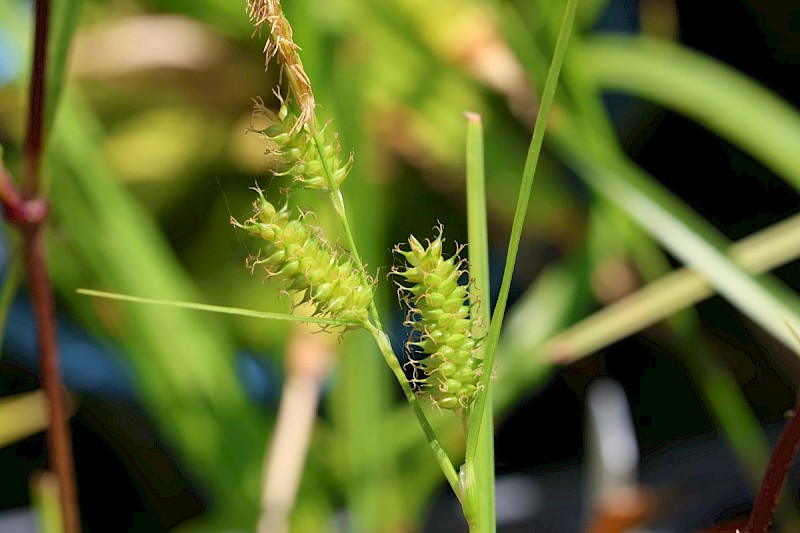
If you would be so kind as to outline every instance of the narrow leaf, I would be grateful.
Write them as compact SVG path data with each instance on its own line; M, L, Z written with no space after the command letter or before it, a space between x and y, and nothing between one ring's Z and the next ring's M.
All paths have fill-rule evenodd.
M726 65L673 43L646 37L605 36L588 40L581 49L580 59L584 72L603 88L623 91L646 98L660 105L668 107L694 120L719 136L732 142L759 160L800 190L800 159L797 148L800 144L800 112L766 88Z
M480 114L467 112L467 189L469 272L474 281L470 295L480 303L480 307L472 309L480 311L480 317L476 323L485 328L490 324L490 292L488 234L484 165L483 128ZM482 413L475 411L469 412L468 431L479 431L481 436L475 443L479 448L475 451L467 451L467 458L475 457L475 463L465 463L465 469L469 472L474 468L474 475L467 473L466 480L474 480L476 487L466 487L465 508L465 515L469 515L468 506L476 506L480 517L479 525L486 531L494 531L495 527L494 439L491 388L479 389L478 395L486 398L486 407ZM471 501L471 496L477 497L477 502Z
M574 22L577 0L569 0L566 6L560 32L553 57L544 86L539 109L525 165L512 228L500 292L495 306L491 324L485 347L484 371L481 381L482 388L488 388L492 372L492 366L505 312L509 291L530 194L549 115L553 103L561 69ZM482 417L486 402L486 396L478 396L473 408L478 413L476 416ZM468 437L467 450L475 450L480 431L471 431Z
M76 292L84 295L147 304L181 308L256 318L275 320L314 323L323 325L346 326L359 327L359 323L316 317L310 317L268 312L263 312L244 309L197 303L154 299L95 290L78 288Z
M43 391L37 390L32 392L23 393L3 398L0 402L0 448L45 430L49 423L47 400Z
M795 325L800 324L800 298L776 279L765 276L755 280L724 253L725 239L703 219L621 155L592 148L594 146L603 146L604 142L581 130L565 118L553 132L552 137L565 156L565 160L575 167L588 184L615 203L655 237L667 249L686 264L695 268L727 299L763 328L788 346L792 347L792 338L783 325L784 319Z
M683 268L667 275L632 294L608 306L564 331L550 341L545 349L550 358L564 364L568 364L651 325L714 294L714 287L696 270ZM749 273L758 274L800 257L800 215L796 215L751 235L734 244L728 249L730 258Z

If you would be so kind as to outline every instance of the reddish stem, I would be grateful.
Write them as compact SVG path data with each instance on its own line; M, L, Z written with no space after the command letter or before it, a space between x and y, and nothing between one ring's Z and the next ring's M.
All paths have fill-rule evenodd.
M42 149L43 145L45 90L46 84L47 49L49 26L49 0L36 0L35 10L34 54L32 60L31 78L29 89L29 99L27 128L23 151L23 161L21 190L23 198L28 199L34 198L39 188Z
M4 167L0 166L0 202L2 202L3 212L4 218L11 223L20 223L24 221L25 217L23 210L24 203L21 198L17 189L11 177Z
M797 403L791 417L783 431L771 458L767 471L756 498L744 533L763 533L768 531L772 523L774 512L789 470L800 445L800 418L799 413L800 403Z
M71 446L71 440L58 357L55 314L53 292L47 269L45 240L44 235L48 204L45 199L37 197L41 185L40 172L44 142L47 51L49 16L49 0L36 0L34 50L32 62L27 130L22 153L22 168L21 193L6 171L0 165L0 200L6 220L18 227L22 236L24 262L32 299L36 324L42 386L48 399L50 422L47 432L47 445L49 462L58 479L64 533L77 533L81 531Z
M41 384L48 399L50 415L50 423L47 430L47 444L50 466L54 471L59 482L59 493L63 524L63 532L68 533L77 533L81 531L79 518L70 433L63 386L61 376L57 344L54 302L52 288L46 267L45 226L39 222L22 229L24 248L24 260L32 298L37 329L41 378Z

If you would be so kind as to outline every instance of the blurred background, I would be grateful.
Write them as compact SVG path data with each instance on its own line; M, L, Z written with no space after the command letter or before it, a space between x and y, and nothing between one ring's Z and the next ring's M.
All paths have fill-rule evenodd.
M799 362L778 315L794 322L800 273L795 246L768 235L777 252L751 251L755 287L786 306L759 307L731 298L739 286L722 271L714 286L725 298L694 288L674 310L664 299L681 291L665 276L704 252L770 229L795 236L800 174L798 96L800 3L759 1L584 0L579 15L533 191L495 377L498 531L731 531L749 511L754 492L795 395ZM243 265L258 246L229 225L230 217L247 218L256 182L277 202L284 198L288 179L272 176L264 142L251 132L253 98L276 107L277 67L264 68L263 36L254 35L243 3L227 0L71 0L54 9L53 57L64 55L68 68L49 136L47 172L51 201L50 266L57 293L63 375L75 406L71 427L85 531L252 531L258 512L261 465L272 431L286 370L283 356L291 328L283 323L100 300L75 294L76 287L287 313L289 300ZM565 2L364 0L292 0L284 5L316 94L320 118L332 120L344 154L354 149L354 168L343 188L361 253L379 281L379 306L399 355L407 333L390 283L391 247L409 236L429 237L442 222L450 246L465 241L465 110L481 113L484 120L493 292L499 287L514 204L542 84ZM295 531L459 531L461 514L397 385L366 333L353 331L337 344L338 359L325 382L292 521ZM16 174L24 128L33 11L28 1L0 0L0 142L4 164ZM39 387L30 302L24 284L11 297L0 356L0 395L9 397ZM47 464L41 433L0 445L0 525L31 523L29 479ZM465 446L454 416L433 415L454 459ZM798 477L788 483L778 525L790 532L798 514ZM1 248L7 287L18 277L16 235L7 230ZM316 210L317 222L335 236L338 226L323 198L291 193ZM580 329L571 327L616 301L619 312ZM629 298L659 279L662 292L642 297L650 307L632 307ZM638 188L640 196L626 194L620 183Z

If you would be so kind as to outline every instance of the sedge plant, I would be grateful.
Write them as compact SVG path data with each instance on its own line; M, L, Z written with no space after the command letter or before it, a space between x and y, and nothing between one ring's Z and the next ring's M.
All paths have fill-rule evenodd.
M280 207L271 202L256 185L252 216L244 221L232 219L232 224L259 241L259 251L247 260L247 267L280 284L293 301L313 310L311 316L264 313L196 304L159 301L84 290L80 293L265 318L316 323L322 328L343 333L349 329L364 329L372 335L384 359L397 380L420 425L444 475L460 504L472 532L495 531L493 437L491 408L492 364L500 333L528 201L545 130L576 11L577 0L567 2L557 43L545 83L521 184L499 297L492 313L482 289L488 286L488 256L481 119L477 114L467 112L469 263L463 255L464 246L448 249L442 225L431 239L410 236L408 242L394 247L402 263L391 270L399 295L407 310L406 323L413 331L407 343L411 379L400 363L385 332L373 297L378 277L368 271L358 252L342 189L354 156L344 157L331 125L318 122L314 92L279 0L247 0L248 11L258 33L266 34L265 52L267 65L274 59L280 66L286 97L277 88L278 111L274 111L257 99L254 112L267 120L268 126L254 132L262 137L278 167L274 173L285 178L294 187L316 191L328 198L346 235L343 245L331 242L305 206L295 205L291 193ZM464 464L457 470L436 434L422 403L428 403L444 416L451 412L462 421L467 443Z
M408 309L406 324L413 329L407 347L420 355L410 358L412 379L408 379L392 349L372 297L375 281L359 257L341 190L352 160L343 160L336 137L317 123L312 86L292 37L292 29L277 0L249 0L249 13L259 31L269 32L265 49L267 62L276 57L290 97L281 99L277 114L257 103L257 110L272 123L259 133L269 142L282 170L297 186L326 193L345 230L347 252L329 244L322 229L311 225L305 212L286 205L277 210L258 189L254 216L244 223L232 223L266 242L259 254L249 260L249 267L262 266L268 277L282 279L288 292L301 292L315 308L317 317L341 321L341 326L366 328L373 336L388 366L393 371L424 431L443 472L463 508L471 531L495 530L491 416L486 403L490 393L493 355L499 336L526 209L549 109L552 103L577 4L574 0L568 2L544 91L523 177L500 296L493 317L489 318L488 305L481 297L480 288L488 285L486 233L479 117L468 113L470 136L469 187L470 201L470 262L478 265L474 273L460 254L462 246L446 256L442 226L435 238L423 242L413 235L394 250L405 262L392 270L400 297ZM425 399L441 410L453 411L462 420L467 436L467 460L458 472L442 447L419 402Z

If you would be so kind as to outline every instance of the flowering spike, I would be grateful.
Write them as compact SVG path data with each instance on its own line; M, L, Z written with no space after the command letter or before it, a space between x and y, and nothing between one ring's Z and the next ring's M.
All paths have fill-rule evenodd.
M328 135L324 127L318 134L323 140L322 156L316 146L310 125L306 124L298 126L300 118L291 111L288 103L278 95L280 107L277 113L269 109L258 99L255 104L255 114L265 117L270 123L269 127L255 132L275 146L269 151L279 159L280 168L276 174L289 176L304 188L325 191L330 191L330 182L327 173L330 172L335 188L340 186L352 167L352 156L345 162L340 157L340 148L336 136Z
M256 257L248 258L247 265L251 270L256 266L262 266L269 276L283 279L289 292L303 293L302 302L314 304L316 316L363 324L368 323L368 308L373 298L373 286L361 275L348 254L339 248L334 248L325 240L321 229L308 223L305 216L291 218L288 205L277 211L260 190L256 189L259 198L254 202L255 215L242 224L232 219L234 225L247 231L250 235L262 238L267 243Z
M463 263L458 257L459 248L454 256L444 260L442 253L442 235L440 230L439 236L425 246L412 235L408 240L408 250L398 246L394 249L405 258L409 266L395 267L392 272L401 279L398 283L402 297L408 307L407 322L414 330L407 344L408 351L413 352L415 347L426 355L423 359L415 361L415 380L421 384L420 393L430 398L433 403L443 409L460 410L469 407L477 391L478 377L482 370L482 361L479 355L479 344L482 338L476 339L473 332L477 331L474 315L470 314L469 286L458 284L458 280L466 271L460 268ZM423 377L416 377L417 370L421 371Z

